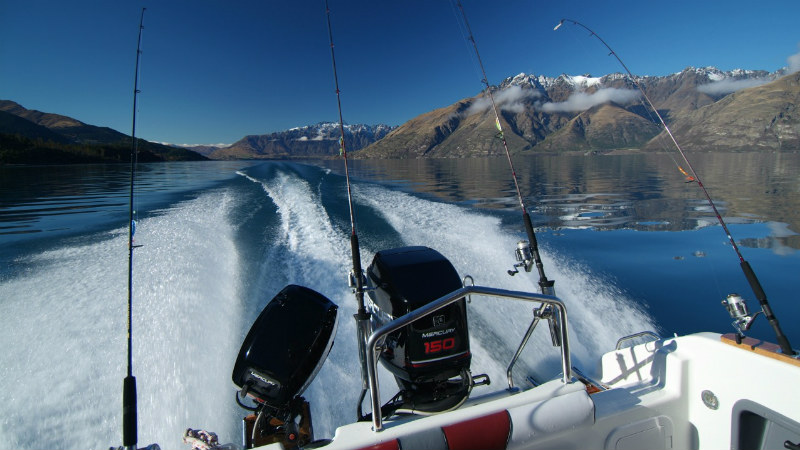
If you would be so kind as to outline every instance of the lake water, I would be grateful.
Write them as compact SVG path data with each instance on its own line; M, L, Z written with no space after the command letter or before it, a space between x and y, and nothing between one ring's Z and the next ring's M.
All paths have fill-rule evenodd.
M287 283L303 284L324 294L340 306L340 325L332 354L304 396L311 400L317 437L331 436L335 427L353 419L359 386L354 323L355 302L348 287L350 222L341 160L304 164L291 162L223 162L140 164L135 199L138 220L134 264L134 369L139 391L139 444L157 442L164 448L185 448L179 437L187 427L215 430L223 442L239 441L242 410L235 406L231 370L243 337L262 308ZM125 164L46 167L0 167L0 431L0 448L107 448L121 443L121 390L126 371L128 168ZM720 302L731 291L745 295L752 311L758 306L740 269L738 259L696 183L685 183L669 155L631 155L623 156L545 156L514 159L523 197L535 223L546 272L569 311L574 365L596 375L596 357L612 349L620 336L649 328L665 335L702 331L731 332L730 320ZM408 245L428 245L446 255L462 275L471 274L478 284L517 290L537 291L535 274L508 275L516 242L524 237L519 206L506 159L350 161L357 226L365 267L379 249ZM745 259L752 264L793 347L800 347L798 292L800 288L800 154L750 154L692 156L697 170L724 217ZM495 383L504 383L506 366L531 317L528 306L476 299L469 306L474 373L488 373ZM521 381L528 372L545 379L559 372L558 357L541 329L515 372ZM767 322L759 317L750 335L775 341ZM383 375L384 395L392 395L393 381Z

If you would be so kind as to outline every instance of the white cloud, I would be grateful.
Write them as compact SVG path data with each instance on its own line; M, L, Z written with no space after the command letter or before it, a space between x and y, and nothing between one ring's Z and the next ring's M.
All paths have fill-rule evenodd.
M792 55L787 58L788 66L788 74L794 73L800 71L800 52L799 52ZM797 45L800 47L800 44Z
M770 81L768 78L752 78L750 79L726 79L698 86L697 90L701 92L713 95L728 94L743 89L763 85Z
M640 96L639 90L612 88L603 88L591 94L584 92L574 92L566 101L556 103L548 102L541 105L541 109L546 112L572 112L583 111L600 104L608 102L625 103L635 100Z
M525 110L525 106L524 101L528 99L535 98L540 96L540 92L530 89L524 89L517 85L513 85L501 91L494 93L494 99L497 106L500 110L509 111L518 113ZM474 103L467 109L466 114L470 115L485 111L491 108L491 102L488 96L483 96L476 99Z

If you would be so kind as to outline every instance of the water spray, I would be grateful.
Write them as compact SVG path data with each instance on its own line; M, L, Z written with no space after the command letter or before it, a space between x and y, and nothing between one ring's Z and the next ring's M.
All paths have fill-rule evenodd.
M707 190L661 115L648 96L642 86L614 50L598 35L592 30L580 22L570 19L563 19L554 27L554 31L559 29L566 21L585 29L602 43L624 68L631 80L639 90L647 103L655 114L688 168L690 176L679 166L679 170L686 176L689 181L696 181L701 189L724 231L739 259L741 268L762 308L764 314L775 332L778 343L783 353L789 355L795 354L787 338L781 329L777 319L770 308L766 295L756 275L748 262L743 257L724 220L721 216Z

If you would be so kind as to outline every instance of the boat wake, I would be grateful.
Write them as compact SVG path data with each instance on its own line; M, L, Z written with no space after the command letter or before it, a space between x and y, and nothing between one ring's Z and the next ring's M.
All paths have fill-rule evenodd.
M344 185L340 176L318 169L294 169L277 165L278 169L249 168L230 184L158 212L139 222L134 263L134 373L138 382L139 443L157 442L164 448L184 448L180 435L188 427L217 431L222 442L239 442L244 411L235 405L231 371L246 330L264 306L286 284L300 284L318 291L340 306L338 336L327 361L304 395L311 401L316 438L331 437L337 426L353 421L361 385L354 324L355 300L345 281L351 265L346 205L329 185ZM0 283L0 327L4 328L0 367L0 448L109 448L121 437L121 390L125 371L126 229L90 234L27 258L30 269ZM366 267L373 254L389 245L427 245L448 257L460 274L473 276L476 284L528 291L539 290L533 274L507 275L519 235L504 229L499 218L485 212L427 200L378 185L357 183L353 190L359 211L362 257ZM587 270L544 248L543 256L549 279L556 279L556 292L567 304L575 365L592 375L598 368L580 366L612 348L618 336L655 327L639 307ZM468 305L474 373L488 373L495 384L505 384L505 369L531 318L531 306L478 298ZM536 362L538 378L551 378L560 370L557 350L551 346L545 325L540 327L515 370L515 381L522 384ZM380 379L384 401L396 392L393 377L381 369ZM236 219L260 209L262 216L246 221ZM579 341L577 336L590 336L591 341Z
M108 448L119 444L121 432L122 381L125 375L126 333L127 227L84 236L78 241L28 257L25 263L36 269L0 284L0 322L4 340L0 363L0 448ZM190 425L227 430L238 430L238 409L232 401L230 375L242 333L241 305L238 295L238 264L232 231L225 218L237 202L229 192L217 190L140 221L134 263L134 373L138 382L139 443L157 442L164 448L182 448L181 433Z

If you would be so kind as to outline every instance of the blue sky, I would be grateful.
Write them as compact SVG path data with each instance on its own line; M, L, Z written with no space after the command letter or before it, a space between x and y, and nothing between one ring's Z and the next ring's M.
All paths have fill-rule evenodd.
M242 137L338 119L324 0L268 1L79 1L0 0L0 99L13 100L30 109L67 115L82 121L130 134L136 39L141 6L145 7L137 136L153 141L189 144L233 143ZM599 42L582 29L568 23L556 32L552 29L562 17L577 20L597 32L615 50L636 75L666 75L690 66L715 66L723 70L738 68L774 71L787 65L787 58L800 50L800 1L614 1L494 1L462 0L492 85L521 72L557 76L562 73L602 75L623 70ZM480 72L451 0L329 0L345 122L398 125L420 114L477 94L482 88Z

